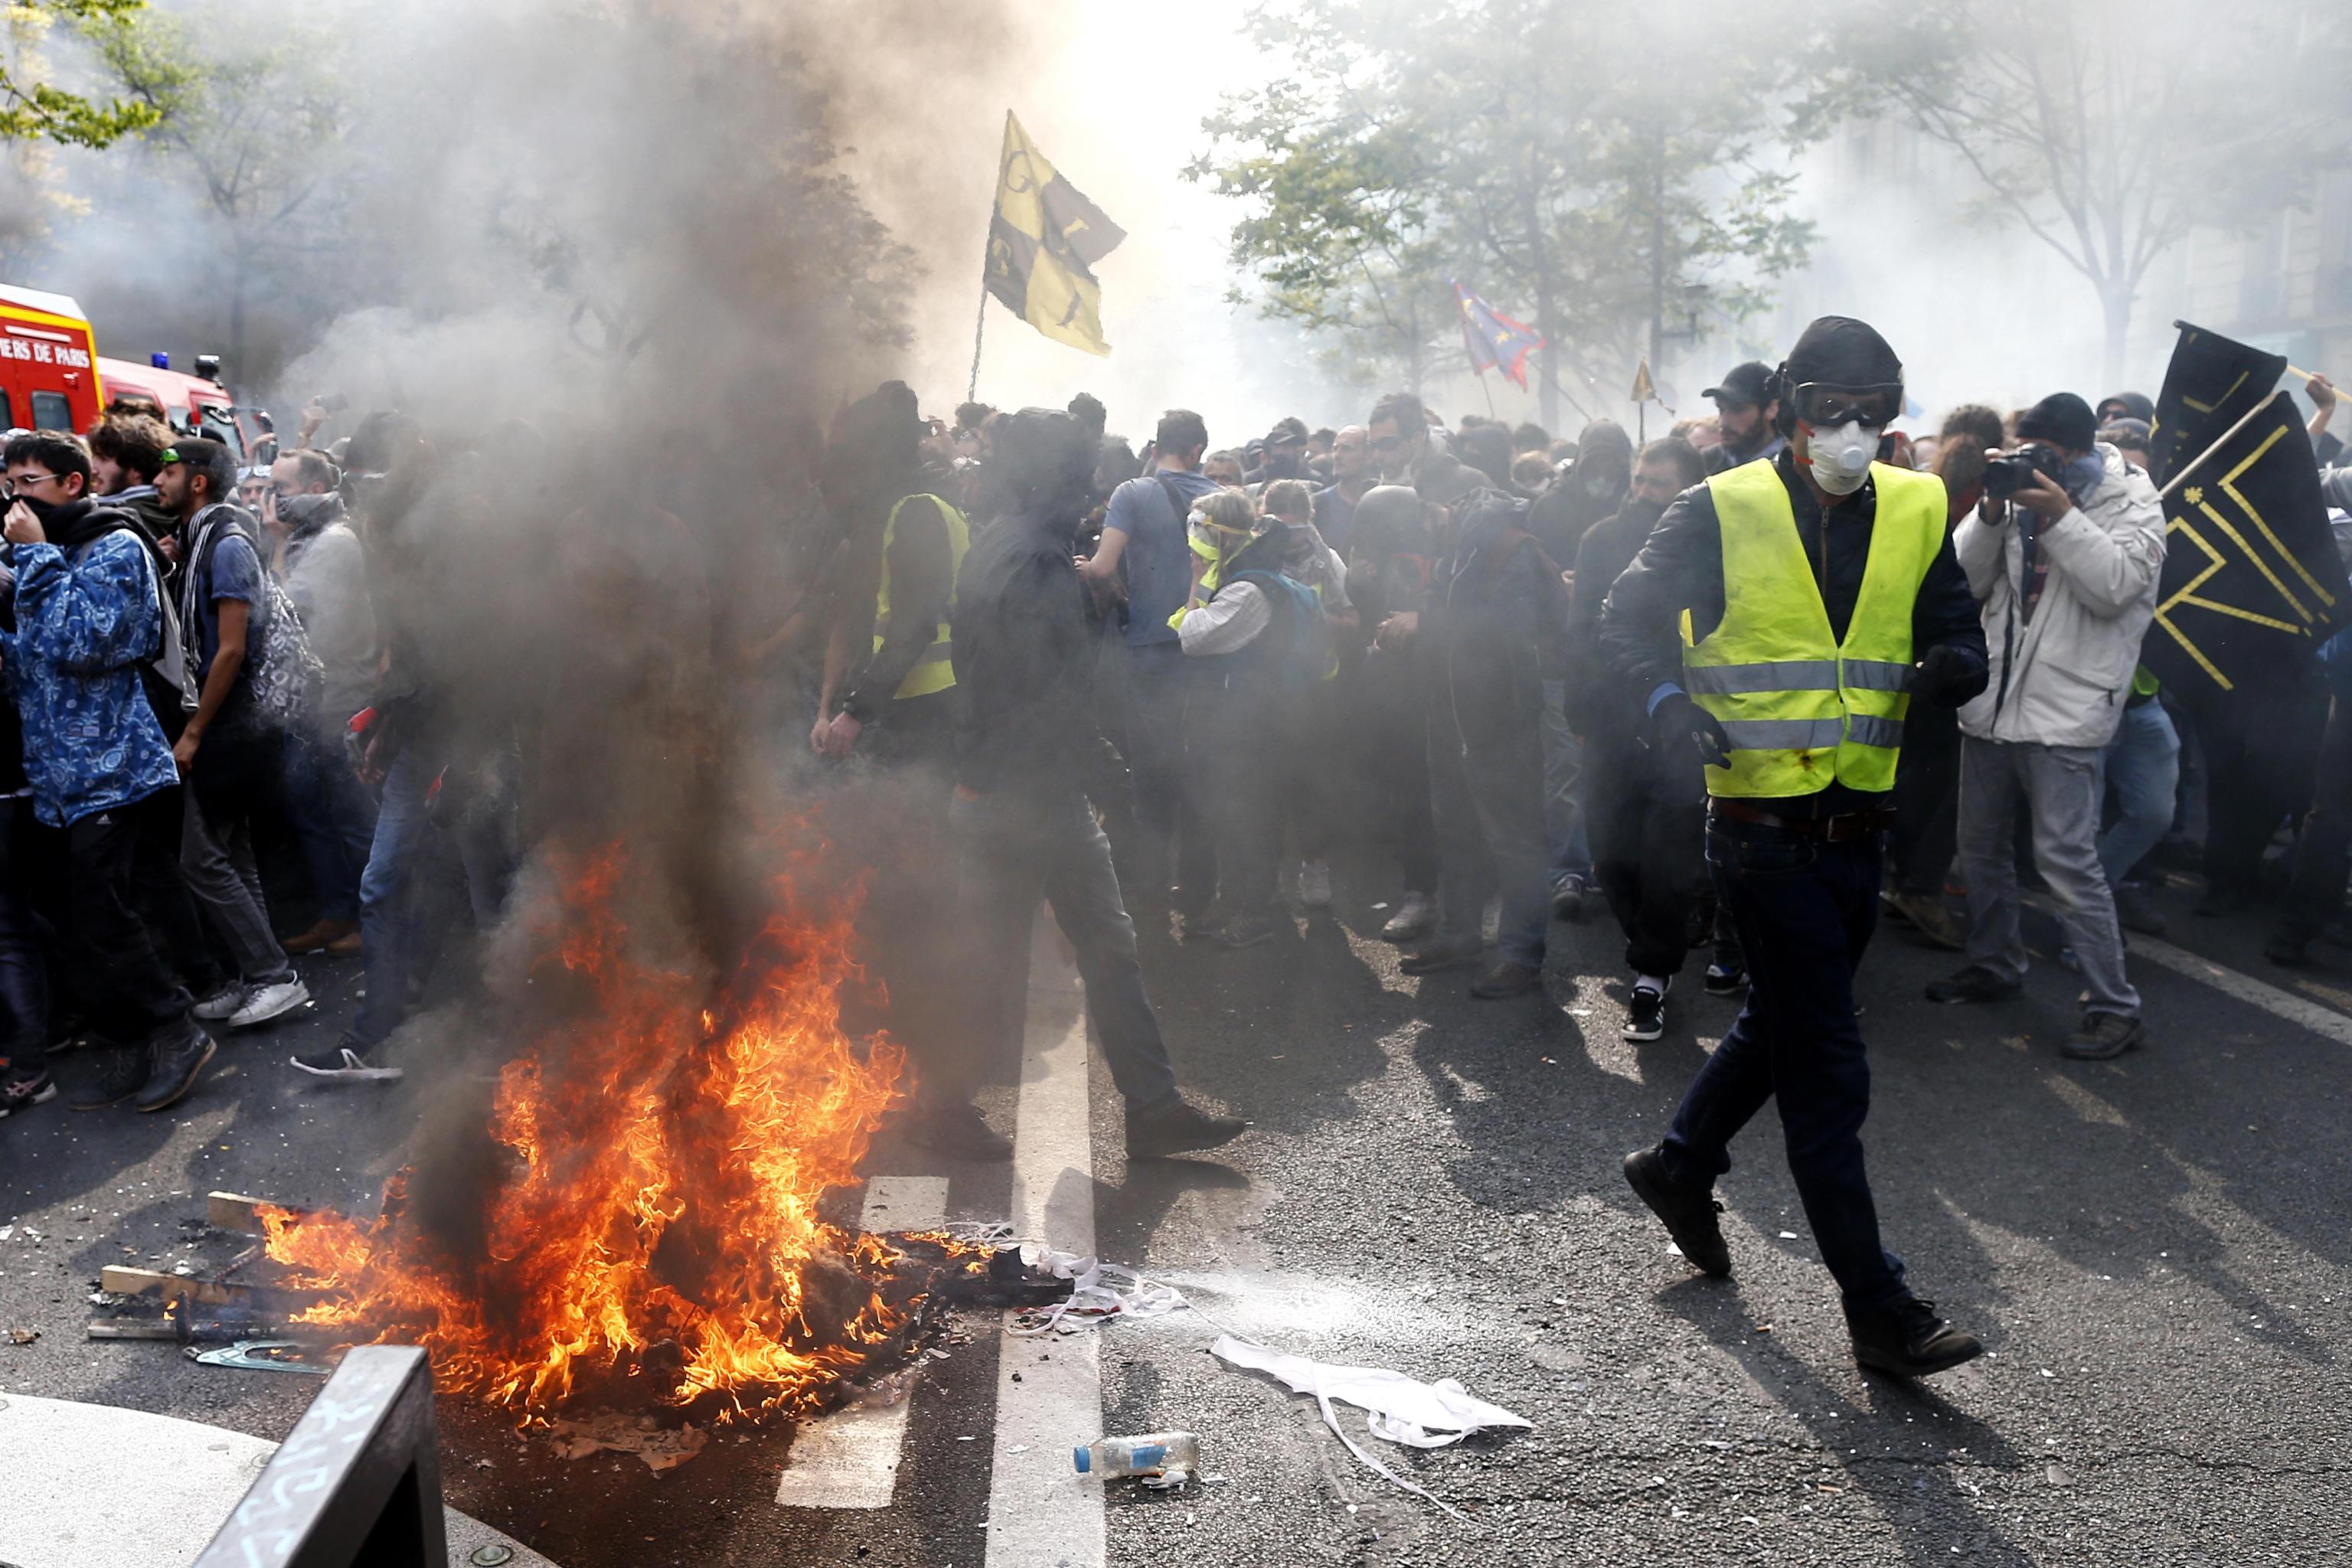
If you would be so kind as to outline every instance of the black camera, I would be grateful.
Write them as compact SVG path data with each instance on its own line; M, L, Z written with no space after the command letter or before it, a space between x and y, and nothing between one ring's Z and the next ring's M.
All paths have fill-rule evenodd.
M2056 449L2041 443L2027 443L2011 451L1997 454L1987 462L1982 483L1987 499L2004 501L2030 482L2037 473L2060 481L2065 460Z

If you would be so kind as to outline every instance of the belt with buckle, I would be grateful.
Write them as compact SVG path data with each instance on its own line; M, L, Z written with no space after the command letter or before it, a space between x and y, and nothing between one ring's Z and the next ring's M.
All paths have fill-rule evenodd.
M1728 797L1710 797L1709 815L1766 826L1832 843L1860 840L1894 826L1895 809L1885 807L1814 818L1785 816Z

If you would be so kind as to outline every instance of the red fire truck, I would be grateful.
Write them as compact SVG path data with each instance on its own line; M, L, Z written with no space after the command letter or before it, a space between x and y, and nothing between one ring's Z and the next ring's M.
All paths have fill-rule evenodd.
M228 444L241 461L268 437L268 425L253 411L238 409L217 376L217 362L199 355L197 375L173 371L162 362L147 365L95 355L91 327L78 303L68 296L0 283L0 427L86 431L105 409L119 402L148 405L177 431L213 437Z

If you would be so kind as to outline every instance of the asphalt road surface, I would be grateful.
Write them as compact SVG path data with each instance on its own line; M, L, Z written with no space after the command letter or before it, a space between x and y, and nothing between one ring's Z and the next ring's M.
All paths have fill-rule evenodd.
M1621 1155L1654 1139L1734 1005L1678 989L1663 1040L1624 1044L1617 942L1607 921L1557 926L1546 994L1501 1005L1467 1000L1462 975L1406 979L1373 932L1384 914L1342 883L1341 914L1245 952L1183 948L1147 931L1145 962L1181 1073L1193 1089L1256 1122L1216 1157L1129 1166L1100 1057L1090 1063L1052 938L1042 941L1024 1069L987 1091L986 1110L1020 1142L1013 1168L963 1165L886 1142L868 1163L882 1189L838 1195L845 1213L929 1210L1080 1242L1179 1289L1193 1310L1047 1342L1008 1338L995 1311L961 1313L908 1405L854 1431L721 1433L698 1458L662 1475L623 1455L564 1460L497 1415L442 1400L448 1500L567 1564L856 1563L916 1565L1448 1563L2201 1564L2340 1563L2352 1501L2347 1065L2352 1063L2352 952L2325 947L2304 976L2264 965L2253 921L2193 921L2187 889L2167 894L2178 946L2139 946L2149 1046L2113 1065L2067 1064L2053 1048L2073 1023L2073 977L2044 963L2021 999L1982 1009L1933 1008L1919 988L1955 962L1883 928L1863 977L1877 1093L1866 1137L1884 1227L1919 1290L1990 1346L1982 1361L1913 1387L1858 1373L1767 1114L1744 1136L1723 1189L1735 1278L1698 1279L1621 1184ZM0 1390L121 1404L279 1437L317 1380L196 1366L166 1345L86 1342L87 1297L105 1263L214 1264L225 1244L185 1228L212 1188L363 1208L404 1154L432 1068L396 1086L316 1085L283 1065L288 1052L329 1042L352 1005L356 964L305 961L320 1005L287 1026L236 1038L178 1114L69 1113L61 1099L0 1125L0 1325L39 1331L28 1346L0 1331ZM1351 1458L1310 1401L1205 1353L1219 1331L1323 1360L1449 1378L1528 1418L1533 1430L1421 1452L1364 1436L1360 1415L1339 1415L1368 1452L1454 1510L1402 1492ZM1160 1494L1069 1476L1069 1444L1171 1427L1198 1432L1209 1483Z

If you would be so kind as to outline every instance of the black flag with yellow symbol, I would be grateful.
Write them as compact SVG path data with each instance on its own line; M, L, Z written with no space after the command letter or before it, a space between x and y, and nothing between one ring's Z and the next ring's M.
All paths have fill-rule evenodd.
M2230 422L2200 436L2202 444L2177 456L2174 470L2189 469L2165 500L2167 549L2155 617L2143 647L2143 661L2168 687L2193 702L2291 677L2345 621L2352 598L2329 527L2305 421L2284 391L2231 412ZM2250 407L2258 410L2217 449L2198 459ZM2217 412L2229 404L2202 398Z
M2179 333L2158 403L2150 443L2150 473L2160 488L2270 395L2286 368L2286 360L2184 321L2174 322Z
M1089 268L1125 239L1125 233L1054 169L1038 152L1014 117L1008 111L984 274L987 290L1047 336L1094 353L1108 355L1099 314L1100 289Z

